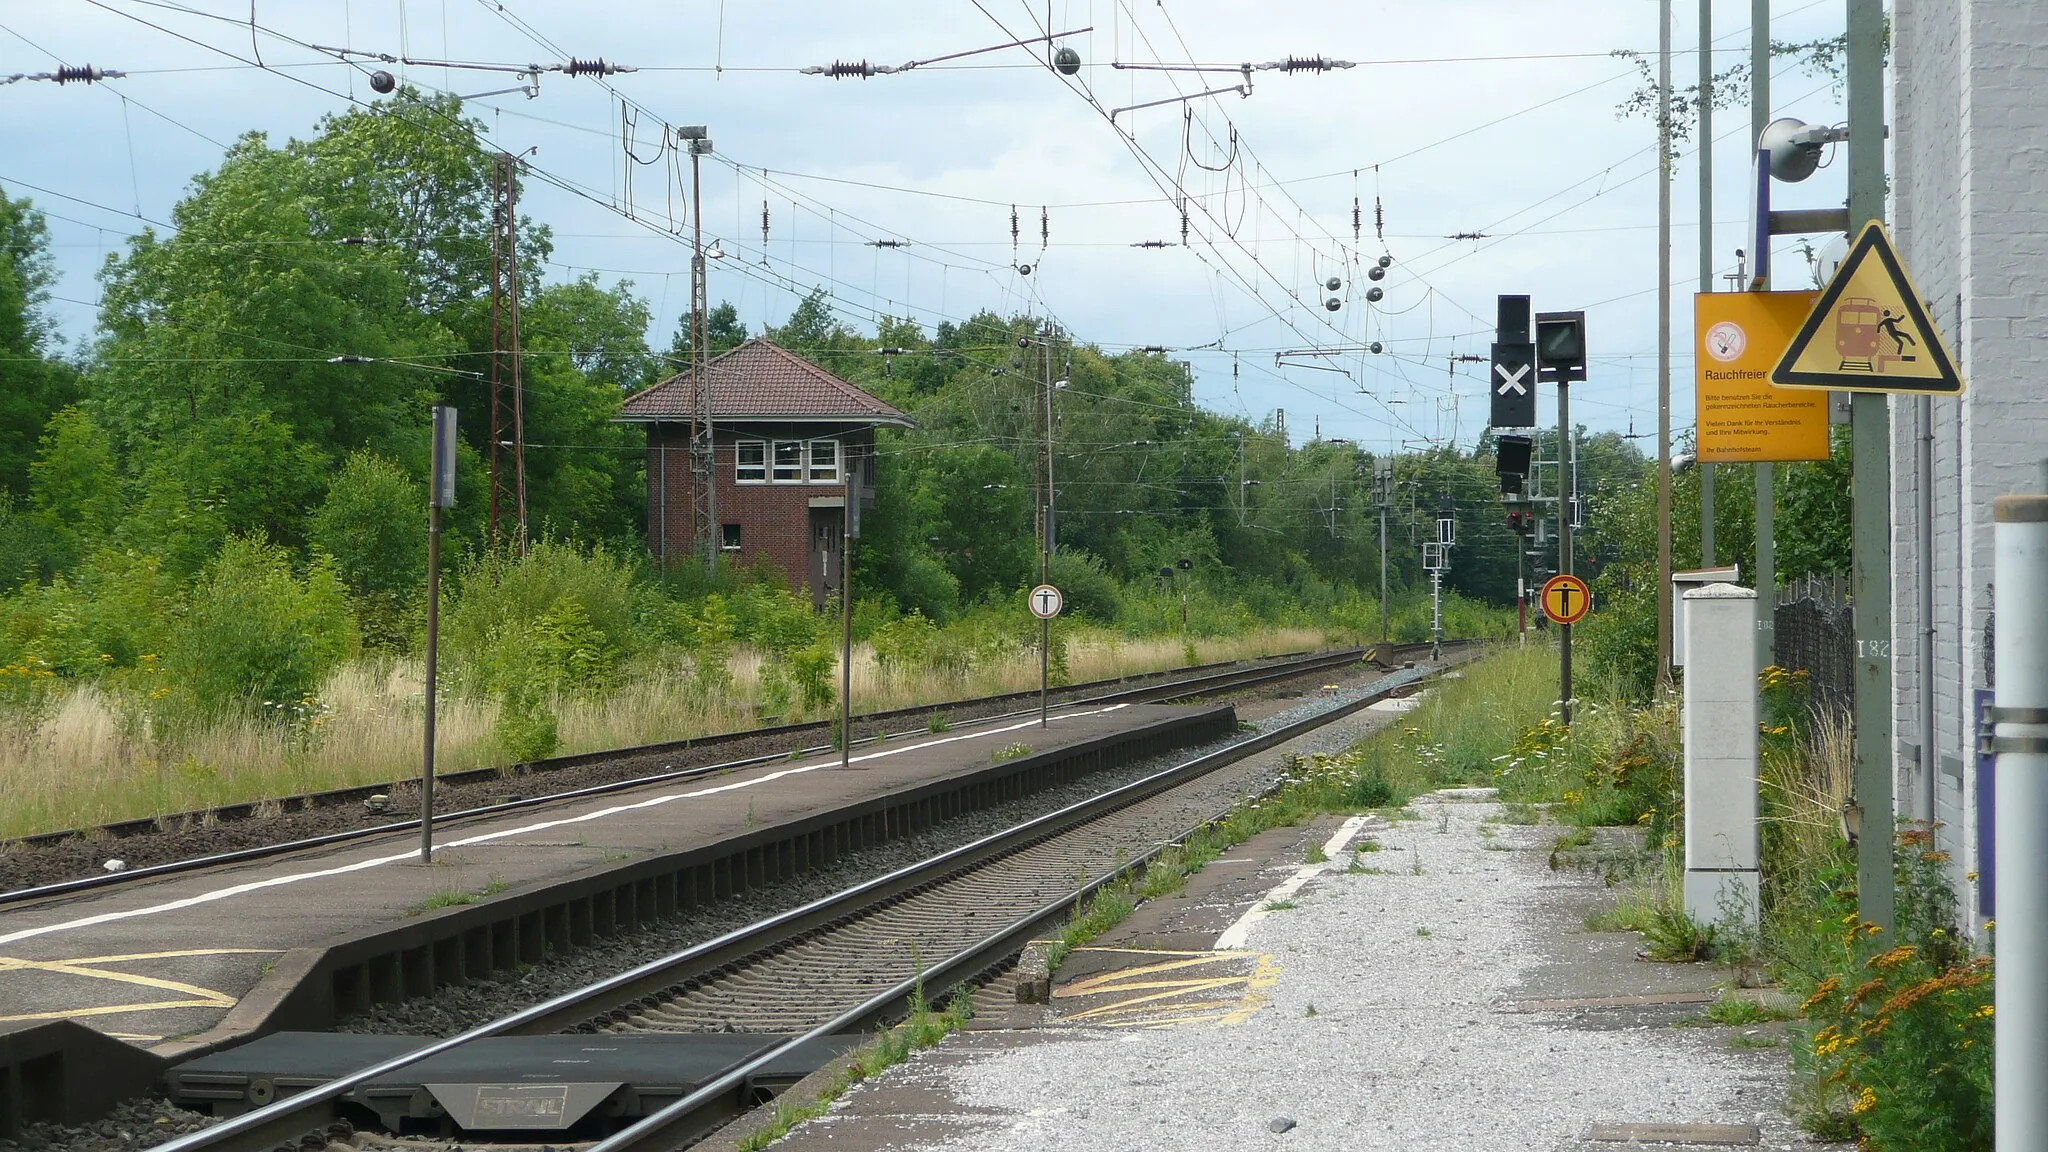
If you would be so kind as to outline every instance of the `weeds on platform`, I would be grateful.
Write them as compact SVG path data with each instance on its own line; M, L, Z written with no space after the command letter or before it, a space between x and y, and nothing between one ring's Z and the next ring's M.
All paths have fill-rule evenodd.
M854 1085L875 1076L919 1050L931 1048L966 1024L972 1015L972 992L966 986L957 990L945 1010L935 1011L925 1002L921 986L913 993L909 1015L901 1024L879 1031L874 1040L854 1053L813 1100L778 1099L771 1119L735 1143L736 1152L760 1152L801 1124L824 1115L836 1099Z
M1944 873L1947 855L1933 847L1933 829L1907 826L1895 841L1896 931L1888 950L1872 948L1877 931L1855 914L1853 897L1835 899L1845 913L1811 923L1806 945L1825 962L1814 969L1786 966L1787 982L1806 992L1803 1027L1794 1031L1793 1062L1802 1079L1799 1103L1801 1124L1825 1138L1859 1138L1865 1148L1887 1150L1936 1147L1967 1152L1992 1148L1993 959L1973 952L1957 930L1958 905Z
M1085 902L1078 903L1061 936L1048 947L1047 960L1049 968L1056 971L1067 954L1122 922L1135 909L1131 883L1128 876L1098 888Z

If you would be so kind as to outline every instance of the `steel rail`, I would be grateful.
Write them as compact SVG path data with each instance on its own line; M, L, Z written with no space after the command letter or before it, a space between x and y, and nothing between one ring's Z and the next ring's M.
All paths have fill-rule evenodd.
M96 874L0 893L0 907L129 884L138 881L254 861L317 848L418 830L420 820L413 818L110 873ZM1186 679L1144 685L1062 703L1063 708L1113 703L1180 699L1277 681L1354 663L1368 651L1353 647L1288 659L1288 663L1210 672ZM816 754L830 747L822 745L790 749L739 759L437 814L436 825L445 825L644 787L709 776L786 759L790 754ZM578 754L583 763L641 755L672 746L645 745L601 753ZM962 726L994 723L1036 712L1029 708L961 721ZM908 733L887 733L855 741L859 745ZM982 699L995 700L1034 695L1012 693ZM774 730L765 730L732 736L771 736ZM929 714L931 707L897 711ZM682 747L703 747L708 737Z
M865 882L403 1054L157 1146L157 1152L251 1152L294 1141L326 1120L331 1111L315 1119L306 1115L360 1087L420 1061L486 1037L555 1030L598 1018L620 1006L746 956L769 950L790 938L854 916L875 906L1116 812L1358 711L1426 679L1429 674L1416 669L1387 675L1363 696ZM922 984L946 990L998 964L1046 920L1091 894L1127 865L1053 902L907 982L861 1004L799 1038L746 1061L669 1106L604 1141L589 1152L619 1152L678 1147L690 1138L677 1136L701 1107L742 1084L749 1075L804 1040L878 1022ZM1164 844L1156 844L1137 861L1150 860Z

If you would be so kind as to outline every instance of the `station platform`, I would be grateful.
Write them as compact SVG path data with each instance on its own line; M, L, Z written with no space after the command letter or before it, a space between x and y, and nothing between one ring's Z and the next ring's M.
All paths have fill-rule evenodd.
M781 762L464 822L437 839L431 863L421 863L417 834L381 838L22 906L0 913L0 1033L68 1019L167 1059L191 1056L276 1030L324 1028L349 1012L520 964L827 864L842 854L1123 763L1228 736L1237 726L1229 706L1120 705L1054 710L1045 729L1034 716L864 747L843 770L836 754Z
M1513 824L1485 790L1450 790L1416 799L1412 818L1334 817L1265 832L1211 860L1179 893L1143 902L1123 923L1068 955L1042 995L980 997L968 1028L839 1095L823 1113L772 1144L778 1152L1017 1152L1048 1147L1090 1152L1198 1146L1344 1152L1456 1149L1478 1152L1605 1152L1653 1146L1676 1152L1817 1150L1787 1114L1787 1025L1767 1019L1734 1028L1714 1025L1703 1013L1722 996L1772 1002L1770 990L1727 989L1731 970L1713 965L1644 963L1635 933L1588 929L1588 918L1614 904L1597 868L1553 867L1558 826ZM774 1119L761 1108L699 1145L728 1150ZM835 1062L790 1089L790 1100L812 1100L840 1069Z

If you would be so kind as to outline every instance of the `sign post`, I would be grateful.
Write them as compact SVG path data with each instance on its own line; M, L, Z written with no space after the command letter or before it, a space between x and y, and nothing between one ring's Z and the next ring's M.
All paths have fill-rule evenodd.
M1041 727L1048 726L1049 655L1050 621L1061 613L1063 606L1063 596L1057 588L1047 583L1033 588L1028 595L1028 603L1031 613L1041 621L1041 680L1040 719Z
M840 736L841 768L850 767L851 730L850 723L852 614L851 607L851 572L854 541L858 538L860 526L858 505L861 491L859 467L849 459L845 474L845 494L840 579L840 593L842 613L842 640L839 732Z
M426 632L424 658L425 689L423 755L420 814L421 826L420 863L431 864L436 739L439 573L440 566L441 510L455 506L457 409L439 405L432 409L432 434L427 577Z
M1895 805L1889 741L1891 698L1889 444L1889 414L1882 393L1959 396L1965 384L1883 227L1881 5L1874 0L1851 0L1849 7L1850 217L1867 221L1770 377L1780 387L1838 389L1852 392L1852 590L1856 645L1852 798L1874 823L1858 840L1859 914L1880 929L1879 945L1893 931L1895 906L1892 833Z
M1572 669L1570 657L1571 628L1589 613L1591 606L1591 592L1584 580L1570 573L1560 573L1547 580L1539 592L1539 600L1545 616L1560 628L1560 700L1561 716L1566 724L1570 724L1570 702L1572 698Z

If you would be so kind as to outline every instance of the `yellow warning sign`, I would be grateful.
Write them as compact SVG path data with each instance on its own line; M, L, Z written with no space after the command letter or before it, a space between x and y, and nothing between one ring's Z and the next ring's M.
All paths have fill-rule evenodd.
M1540 603L1547 618L1558 625L1569 626L1577 623L1587 615L1591 607L1590 590L1584 581L1574 575L1562 574L1552 577L1541 587Z
M1869 392L1960 394L1963 381L1880 223L1868 222L1770 377L1773 385Z
M1696 456L1702 463L1744 463L1824 460L1830 456L1827 396L1812 390L1773 387L1769 377L1801 324L1812 311L1818 292L1706 292L1696 296Z

